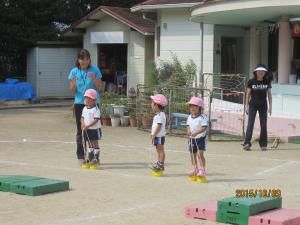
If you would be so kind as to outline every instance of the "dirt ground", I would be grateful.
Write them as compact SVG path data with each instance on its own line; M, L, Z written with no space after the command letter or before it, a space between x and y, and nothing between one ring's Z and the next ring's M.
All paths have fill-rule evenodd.
M4 192L0 192L0 224L11 225L111 225L184 225L201 224L210 225L216 223L200 220L188 219L184 217L184 207L193 203L197 203L234 196L237 189L282 189L283 207L300 209L300 145L290 144L281 144L278 149L261 152L255 144L252 152L246 152L241 149L241 143L235 142L209 142L206 157L207 162L208 182L204 184L191 183L184 174L190 169L189 154L187 150L187 142L186 138L167 137L166 150L166 166L165 177L152 177L147 163L155 160L155 149L151 146L148 133L132 128L117 128L103 127L103 139L100 143L101 147L101 169L98 171L81 169L78 165L75 154L75 126L69 108L46 108L42 109L0 110L0 175L27 175L66 180L70 181L70 190L62 192L33 197Z

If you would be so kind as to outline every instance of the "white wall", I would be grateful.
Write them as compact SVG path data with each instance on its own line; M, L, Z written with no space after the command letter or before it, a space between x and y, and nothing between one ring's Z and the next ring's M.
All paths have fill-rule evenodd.
M73 95L69 90L69 84L68 77L70 70L74 67L76 59L77 54L79 50L78 48L69 47L61 47L39 47L37 59L38 59L38 69L36 78L38 83L37 88L37 97L72 97Z
M97 65L98 63L98 49L97 44L91 44L91 32L96 32L103 31L101 32L118 31L123 31L124 33L124 43L129 43L130 35L130 28L113 18L108 16L104 16L106 17L101 18L100 22L99 22L92 26L86 29L86 33L84 34L83 41L83 47L90 51L90 55L91 53L92 64Z
M288 85L272 84L273 112L274 115L278 114L281 115L296 116L300 119L300 112L299 108L300 100L300 85Z
M105 15L96 25L92 26L87 29L83 40L84 44L84 48L88 49L90 52L93 64L97 65L98 59L98 49L97 44L91 44L91 32L99 32L120 31L124 33L124 43L128 43L128 48L127 81L127 87L128 89L132 87L136 88L136 84L144 84L145 80L145 50L146 46L145 41L145 36L138 32L132 30L127 26L118 21L111 17ZM152 49L150 49L147 56L147 60L149 60L149 54L154 51L152 43ZM147 46L151 45L151 41L154 42L153 38L146 41L148 42Z
M203 73L210 73L214 72L214 32L215 28L214 25L206 24L204 24L203 27Z
M139 84L144 84L145 82L145 39L144 35L140 34L141 33L135 31L131 31L130 34L130 39L128 53L128 66L127 87L128 91L133 86L136 90L136 85Z
M31 48L27 53L27 82L29 82L33 86L36 91L37 88L37 59L38 61L37 54L38 49L36 46L35 48Z
M51 46L52 47L35 47L29 50L27 56L27 81L34 86L35 93L38 98L49 97L72 97L73 95L69 90L69 84L68 77L70 70L74 67L76 59L77 53L79 50L79 48L73 47Z
M174 53L182 63L186 63L191 59L195 62L198 67L198 72L199 70L201 56L200 52L201 48L200 24L189 21L190 13L189 9L170 9L168 10L162 10L158 12L159 16L158 17L157 26L161 26L160 51L160 56L156 59L163 60L170 60L172 57L172 53Z
M69 87L68 74L69 76L70 71L75 65L76 58L79 50L80 50L80 48L70 47L66 47L64 48L60 48L61 60L60 58L61 70L60 69L61 76L61 80L60 84L61 90L60 94L65 97L69 96L73 96L73 93L70 92Z

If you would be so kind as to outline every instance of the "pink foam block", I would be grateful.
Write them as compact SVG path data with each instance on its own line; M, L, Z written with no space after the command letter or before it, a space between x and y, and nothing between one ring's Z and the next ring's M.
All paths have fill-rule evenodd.
M215 200L207 202L204 203L194 204L185 208L185 216L189 218L204 219L202 220L216 221L217 207L217 201Z
M281 208L283 209L278 209L269 211L255 216L250 216L249 218L248 225L300 225L300 210L290 209L285 209Z

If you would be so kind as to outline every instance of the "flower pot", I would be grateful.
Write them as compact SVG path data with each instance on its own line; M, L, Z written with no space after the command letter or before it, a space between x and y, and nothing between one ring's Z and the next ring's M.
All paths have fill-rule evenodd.
M111 118L109 117L101 117L101 121L103 126L111 126Z
M137 126L137 122L136 117L131 117L129 118L130 126L131 127L136 127Z
M121 116L125 115L124 114L125 108L125 106L119 105L114 105L112 106L113 108L113 113L114 115L117 114Z
M129 116L122 116L121 119L121 126L128 126L129 124Z
M150 119L147 117L143 116L142 119L142 127L143 129L147 129L150 128Z
M112 117L111 120L112 127L116 127L119 126L120 122L120 118L118 117Z

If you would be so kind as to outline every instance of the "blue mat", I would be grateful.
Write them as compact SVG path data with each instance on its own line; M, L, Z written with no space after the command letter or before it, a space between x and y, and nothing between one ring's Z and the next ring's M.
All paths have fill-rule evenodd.
M7 79L6 78L5 83L0 83L0 101L17 100L28 100L33 99L35 98L35 94L32 85L27 82L19 82L19 80L15 79Z

